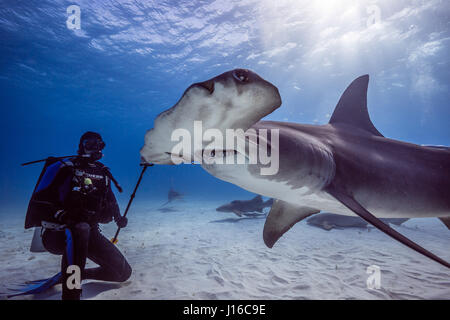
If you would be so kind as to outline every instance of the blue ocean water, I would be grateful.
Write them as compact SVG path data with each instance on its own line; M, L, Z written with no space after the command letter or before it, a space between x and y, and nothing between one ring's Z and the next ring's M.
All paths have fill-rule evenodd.
M107 165L124 189L124 194L115 193L123 212L141 170L139 150L144 145L144 136L158 114L174 105L192 83L206 80L233 68L249 68L279 88L283 105L264 119L314 124L327 123L344 89L358 76L369 73L368 109L374 125L386 137L421 144L450 146L450 29L449 25L450 7L446 0L201 0L197 1L121 0L1 0L0 5L0 183L0 231L1 245L0 296L12 283L51 276L59 265L59 256L28 252L33 230L22 231L27 204L43 164L22 167L20 163L48 157L75 154L81 134L88 130L99 132L107 144L102 162ZM119 247L133 267L132 284L112 286L90 283L84 286L84 298L133 299L406 299L428 298L448 299L450 295L447 270L372 228L328 231L308 226L304 220L284 236L274 249L268 249L262 240L263 218L238 221L233 213L215 212L216 206L234 199L249 199L255 195L236 186L214 178L197 165L158 165L148 169L131 208L128 227L120 235ZM436 219L413 219L396 229L448 261L448 230ZM379 265L384 273L382 291L367 290L366 267L371 264ZM185 199L167 208L173 212L161 212L158 207L165 202L170 187L185 195ZM113 235L117 227L112 223L102 227L106 237ZM60 298L60 293L55 291L36 299Z
M186 88L194 82L202 81L234 68L249 68L278 87L283 100L282 106L266 119L318 124L326 123L345 87L357 76L370 73L368 104L374 125L387 137L422 144L450 145L449 70L450 56L449 5L443 1L268 1L94 1L7 1L0 2L0 99L2 114L0 121L1 147L0 168L0 217L10 213L23 216L31 192L41 169L40 164L21 168L20 163L55 155L75 154L80 134L88 130L100 132L106 142L104 161L126 190L118 198L123 208L139 175L139 154L145 132L152 127L154 118L161 112L176 103ZM165 198L170 185L194 199L219 199L249 198L251 194L235 186L215 179L197 166L182 165L178 166L156 166L150 169L143 182L136 201ZM66 12L71 4L80 8L80 29L72 29L66 24L72 13Z

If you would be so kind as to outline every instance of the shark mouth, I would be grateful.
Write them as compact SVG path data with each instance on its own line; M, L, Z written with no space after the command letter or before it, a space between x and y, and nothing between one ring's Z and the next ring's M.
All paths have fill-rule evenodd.
M210 164L214 163L219 164L239 164L241 163L236 159L241 158L244 165L248 161L248 157L244 154L235 149L202 149L202 159L206 164Z
M194 153L194 158L189 155L176 154L171 152L165 152L171 158L174 163L187 163L191 164L195 162L202 164L243 164L248 162L248 158L246 154L242 153L235 149L201 149ZM237 162L238 157L242 160Z

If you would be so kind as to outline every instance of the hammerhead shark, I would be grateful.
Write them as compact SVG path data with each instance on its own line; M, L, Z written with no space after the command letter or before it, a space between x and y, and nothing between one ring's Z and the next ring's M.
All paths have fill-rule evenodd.
M281 105L281 97L274 86L247 69L237 69L225 73L209 80L191 85L176 105L158 116L153 129L147 132L145 145L141 150L142 159L151 163L171 163L172 144L167 143L173 130L182 126L190 130L193 120L203 120L221 130L228 128L254 129L256 140L249 134L246 138L259 144L266 143L270 153L279 153L279 168L274 175L261 175L262 163L229 164L225 161L202 162L202 167L215 177L234 184L254 193L276 199L265 222L263 233L263 241L271 249L279 238L300 220L322 211L334 212L344 215L359 216L383 232L407 246L449 268L449 263L410 240L383 222L380 218L398 218L439 217L450 229L450 149L445 147L422 146L386 138L377 130L370 119L367 106L368 75L363 75L352 82L343 93L328 123L324 125L314 125L272 121L257 121ZM247 150L236 148L232 150L216 150L208 156L227 159L240 154L248 159ZM195 146L190 154L182 154L183 159L189 160L197 153L205 153L205 144ZM272 136L262 135L263 130L267 131L275 130L279 131L279 139L272 141Z
M184 196L180 193L174 190L171 186L168 192L168 201L161 205L161 207L162 207L176 200L184 198L182 197Z

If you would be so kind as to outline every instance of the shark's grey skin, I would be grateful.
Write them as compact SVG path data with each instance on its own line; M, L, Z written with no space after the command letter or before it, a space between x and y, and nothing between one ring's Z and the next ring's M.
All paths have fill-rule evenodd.
M206 171L218 178L232 183L252 192L277 199L272 207L264 227L263 237L267 247L272 247L280 237L296 223L313 214L323 211L335 212L345 215L357 215L397 240L432 259L450 268L450 264L405 237L378 218L440 217L448 225L450 214L450 149L442 148L426 147L383 137L370 121L367 106L367 92L369 76L365 75L355 80L344 92L328 124L324 125L312 125L270 121L260 121L251 128L257 129L279 129L279 144L273 145L268 137L271 152L279 152L279 171L274 175L260 175L261 164L230 165L212 164L202 164Z
M228 203L216 208L216 211L223 212L231 212L235 214L240 217L244 216L242 215L248 216L248 214L253 214L256 212L262 213L263 209L267 207L271 207L273 203L273 198L266 201L263 201L262 197L259 195L249 200L233 200L232 202Z
M296 223L309 216L323 211L334 212L345 215L357 215L395 239L426 256L450 268L450 264L405 237L383 222L379 218L439 217L449 227L450 222L450 149L420 146L383 137L370 120L367 108L368 75L357 78L343 93L328 124L324 125L312 125L270 121L256 122L280 106L281 102L278 89L249 70L237 69L202 83L191 86L175 106L159 115L155 121L155 127L146 134L146 142L140 153L144 161L151 163L173 164L173 144L170 140L171 131L181 126L192 132L193 120L203 120L209 129L215 127L220 130L240 128L245 130L251 127L260 133L259 129L279 129L279 144L271 143L270 134L267 140L269 151L279 153L279 169L275 175L261 175L261 164L225 164L227 159L215 162L202 163L203 168L215 177L237 185L252 192L276 199L266 220L263 233L264 242L269 247L273 247L277 240ZM234 157L243 150L219 150L210 157ZM190 162L197 151L203 154L203 150L194 149L192 153L179 156ZM258 135L258 143L264 142L264 136Z
M363 219L359 217L346 216L337 214L329 213L319 213L308 218L306 222L309 225L315 226L324 229L328 231L334 228L341 228L339 229L348 228L365 228L368 226L368 222ZM394 224L398 226L409 219L403 218L386 218L381 220L385 223L390 223Z
M176 200L182 199L183 197L184 196L180 193L176 191L171 187L168 192L168 201L164 203L161 207L162 207Z

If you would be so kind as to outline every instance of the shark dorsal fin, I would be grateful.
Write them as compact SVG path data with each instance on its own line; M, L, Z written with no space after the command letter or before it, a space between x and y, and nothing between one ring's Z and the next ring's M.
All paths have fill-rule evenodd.
M350 125L369 132L374 135L383 136L374 126L370 119L367 107L367 92L369 79L369 75L363 75L353 81L346 89L342 95L330 119L330 124L339 123Z
M261 202L263 201L261 195L256 195L258 196L255 196L252 200L256 201Z

